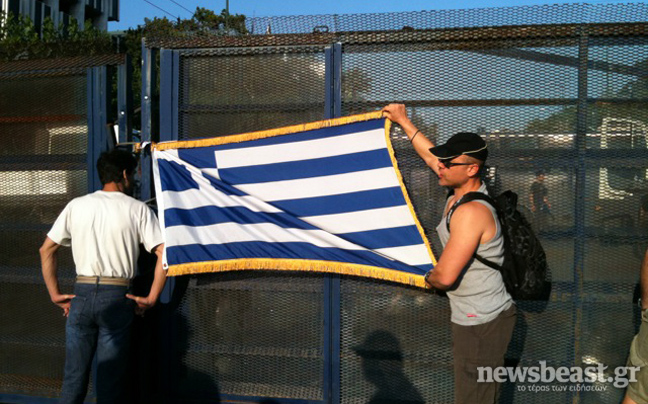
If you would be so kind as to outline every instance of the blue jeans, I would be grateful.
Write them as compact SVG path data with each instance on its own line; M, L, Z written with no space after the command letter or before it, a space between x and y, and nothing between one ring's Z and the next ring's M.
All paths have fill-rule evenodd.
M60 403L83 403L86 394L93 358L96 352L97 362L97 380L95 380L95 388L97 395L97 403L124 403L124 392L127 382L126 378L130 340L130 328L134 315L135 302L125 297L128 288L124 286L77 284L74 292L76 296L72 301L66 326L66 356L63 385Z

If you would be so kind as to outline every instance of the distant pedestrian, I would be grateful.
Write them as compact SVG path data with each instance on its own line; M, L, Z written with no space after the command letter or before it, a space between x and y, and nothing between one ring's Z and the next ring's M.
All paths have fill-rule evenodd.
M545 184L545 180L546 176L544 171L540 170L536 172L536 177L530 188L529 198L530 208L534 215L533 220L536 232L540 232L546 230L551 213L551 206L548 195L548 190Z

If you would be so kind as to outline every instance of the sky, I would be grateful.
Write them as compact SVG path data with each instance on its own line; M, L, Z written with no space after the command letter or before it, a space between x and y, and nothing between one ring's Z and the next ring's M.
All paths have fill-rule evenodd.
M588 1L550 0L464 0L442 1L418 0L327 0L229 0L230 14L243 14L249 17L259 17L301 15L379 13L430 10L455 9L465 9L541 5L545 4L588 3L597 4L628 3L628 0L592 0ZM144 18L165 17L172 19L178 18L185 19L191 18L193 12L198 6L213 10L218 13L226 7L226 0L120 0L120 22L110 22L108 27L110 31L134 28L144 23Z

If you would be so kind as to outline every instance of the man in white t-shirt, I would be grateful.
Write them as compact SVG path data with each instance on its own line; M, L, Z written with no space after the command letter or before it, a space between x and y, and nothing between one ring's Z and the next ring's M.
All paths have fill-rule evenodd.
M40 249L43 276L52 302L62 308L64 316L68 317L66 327L66 358L61 403L82 403L86 395L92 361L96 353L98 367L96 384L97 403L118 403L123 401L131 325L134 314L143 315L144 311L154 306L165 284L166 274L162 266L163 240L157 218L145 204L131 197L137 160L130 152L116 149L102 154L97 162L97 169L103 186L102 190L72 200L58 217ZM157 256L154 279L148 296L144 297L128 294L130 282L133 277L140 244ZM62 246L71 246L77 274L74 294L61 294L57 274L57 251Z

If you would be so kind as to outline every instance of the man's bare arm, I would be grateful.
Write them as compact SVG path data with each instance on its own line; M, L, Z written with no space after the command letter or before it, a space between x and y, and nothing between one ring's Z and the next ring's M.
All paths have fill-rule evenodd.
M482 205L476 202L471 202L457 208L452 217L450 225L450 237L436 266L429 274L426 279L429 284L436 289L445 290L453 286L465 267L472 258L480 243L487 228L490 223L494 224L490 211Z
M67 317L69 313L70 304L75 295L65 294L60 293L57 274L57 251L61 247L47 236L39 250L43 277L51 299L51 301L63 309L63 315Z
M426 138L424 134L418 130L414 124L410 120L407 115L406 109L404 104L389 104L382 110L385 117L401 126L417 153L434 172L438 174L438 158L428 150L435 146L430 140Z
M163 258L164 244L160 244L153 249L157 257L153 282L150 290L148 296L144 297L127 294L126 297L135 301L137 305L136 313L139 315L143 315L145 311L153 307L156 303L163 289L166 282L166 272L163 267Z

